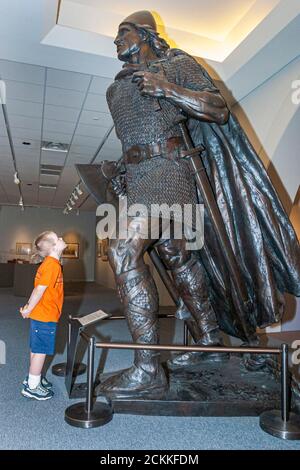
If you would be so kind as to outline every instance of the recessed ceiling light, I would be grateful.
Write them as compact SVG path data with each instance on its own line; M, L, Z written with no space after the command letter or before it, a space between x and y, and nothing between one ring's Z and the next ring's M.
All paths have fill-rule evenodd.
M57 185L47 184L40 183L39 186L40 189L50 189L55 190L57 189Z
M27 142L25 141L24 140L23 145L30 146L31 144L31 142Z
M75 189L76 189L78 196L80 196L84 193L83 192L80 187L80 184L78 184Z

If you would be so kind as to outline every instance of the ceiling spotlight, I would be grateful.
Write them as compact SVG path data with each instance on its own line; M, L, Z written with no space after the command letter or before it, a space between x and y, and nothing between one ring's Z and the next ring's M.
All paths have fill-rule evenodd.
M76 188L77 193L80 197L83 193L83 192L80 187L80 185L77 185Z
M68 210L71 211L72 211L72 207L69 202L66 204Z
M75 202L71 196L69 200L69 201L73 207L75 204Z
M72 194L72 197L76 200L80 199L79 198L75 189Z
M20 185L21 182L18 176L18 172L15 172L14 175L14 184L19 185Z

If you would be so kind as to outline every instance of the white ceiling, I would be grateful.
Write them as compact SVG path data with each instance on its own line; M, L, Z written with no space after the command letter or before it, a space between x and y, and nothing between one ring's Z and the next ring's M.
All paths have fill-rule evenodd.
M125 2L121 0L112 0L100 9L98 0L62 0L59 21L61 25L75 21L87 21L89 15L96 12L100 13L100 17L107 17L110 13L111 23L104 22L99 24L98 17L97 20L89 18L91 27L104 34L113 35L120 21L127 16L131 12L137 11L143 9L148 9L156 14L157 23L166 27L181 31L186 31L215 40L223 41L234 28L249 11L251 7L255 4L256 0L228 0L224 1L216 0L186 0L184 3L180 0L154 0L146 2L141 5L141 0L128 0ZM78 11L83 12L83 16L75 18ZM69 9L72 8L74 13L74 18ZM262 3L266 0L260 0Z
M120 22L131 12L142 9L148 9L152 11L156 18L160 33L174 46L182 48L191 54L215 61L223 62L258 25L279 5L281 0L210 0L187 0L183 3L179 0L155 0L149 1L127 0L126 2L118 0L112 0L100 9L98 0L61 0L58 18L58 24L43 41L44 44L60 45L60 41L66 48L66 43L73 44L78 39L77 49L94 53L100 52L104 55L115 57L115 52L112 42L103 41L104 37L114 38ZM89 45L88 35L82 32L94 33L95 37ZM73 34L73 41L71 37L71 27Z
M63 208L71 192L79 180L74 164L91 162L101 142L113 124L105 99L105 91L111 80L105 78L8 61L0 59L0 78L5 81L7 89L7 109L17 164L25 205L47 205ZM0 202L15 203L19 195L17 186L13 184L13 167L8 138L2 115L0 125ZM112 132L97 159L118 159L121 154L121 146ZM41 151L41 144L43 140L70 144L69 153ZM54 176L40 176L40 164L60 165L64 167L60 179ZM57 190L39 188L39 183L48 184L58 184ZM27 141L31 146L22 144ZM85 208L91 206L85 203Z
M220 40L224 39L250 9L257 0L230 0L226 1L214 0L187 0L183 3L182 0L165 0L162 2L159 0L153 0L148 2L148 8L160 15L160 19L159 24L166 25L174 29L187 31L205 36L211 39ZM136 11L141 9L141 4L140 0L128 0L125 2L121 0L113 0L105 9L120 15L124 18L128 13L128 11ZM97 2L88 0L75 0L77 3L97 5Z
M112 123L105 99L105 91L120 67L112 40L118 22L125 16L138 9L150 9L158 13L166 31L178 40L181 47L193 40L199 57L202 48L213 44L225 53L226 58L221 62L206 59L206 64L215 79L221 79L229 90L228 99L240 100L295 58L300 53L299 32L300 0L195 0L155 0L151 1L133 0L122 1L112 0L103 8L98 0L61 0L61 15L56 25L58 1L54 0L1 0L1 17L6 19L1 22L0 37L0 76L7 84L7 108L25 204L63 207L79 179L73 164L90 162ZM18 204L19 192L13 182L14 172L8 139L2 114L0 109L0 203ZM40 163L63 165L64 168L56 191L37 188L40 182L50 183L52 177L40 178ZM121 148L113 132L96 159L119 159ZM41 140L52 140L72 145L67 155L41 151ZM69 15L70 5L74 8L75 3L84 10L76 17ZM90 198L83 207L88 210L95 206ZM77 25L66 26L63 22L76 21ZM227 44L235 49L228 55ZM79 29L82 20L88 28ZM31 146L24 146L23 141L30 142ZM91 20L91 10L94 14L94 24Z

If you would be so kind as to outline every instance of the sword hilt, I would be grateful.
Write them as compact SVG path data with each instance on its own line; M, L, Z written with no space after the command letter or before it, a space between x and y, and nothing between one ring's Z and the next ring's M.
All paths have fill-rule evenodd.
M174 124L178 124L186 122L188 118L187 117L183 112L181 112L175 117L174 122Z
M191 157L197 154L201 156L201 154L205 149L205 148L202 144L198 145L199 146L195 148L186 125L186 122L188 118L184 114L180 113L175 118L173 123L178 124L187 150L182 152L182 157L185 158Z
M199 146L188 150L184 151L181 152L181 157L183 158L187 158L192 157L192 156L201 154L205 149L205 148L201 143Z

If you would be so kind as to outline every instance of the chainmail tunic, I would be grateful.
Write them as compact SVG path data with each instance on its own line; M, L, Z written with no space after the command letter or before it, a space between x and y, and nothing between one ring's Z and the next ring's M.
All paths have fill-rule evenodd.
M134 145L140 145L166 141L171 137L181 136L178 125L174 125L174 121L179 112L179 108L171 103L164 99L159 100L161 109L157 111L157 100L151 97L146 97L141 95L136 83L132 83L132 76L127 77L116 80L107 90L107 100L114 122L117 135L121 141L124 152ZM179 154L175 151L171 160L164 155L143 161L138 164L126 164L126 186L128 205L139 204L145 204L150 214L151 204L166 205L180 204L182 208L184 204L198 204L195 184L186 161L178 158ZM195 90L201 90L211 88L211 84L203 74L199 65L190 57L186 55L180 55L158 62L161 68L159 74L164 76L167 81ZM187 224L194 226L193 220Z

